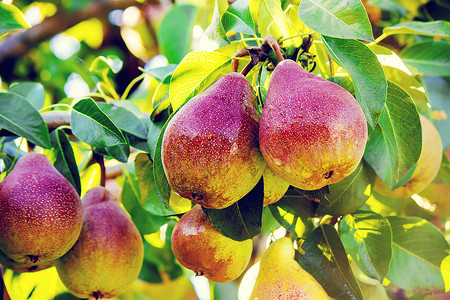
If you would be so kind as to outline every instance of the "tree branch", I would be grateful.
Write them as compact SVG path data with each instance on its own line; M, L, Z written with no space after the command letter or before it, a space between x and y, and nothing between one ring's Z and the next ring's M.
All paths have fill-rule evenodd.
M23 56L27 51L42 42L70 28L83 21L93 17L106 16L108 15L110 11L117 9L124 9L130 6L136 6L141 7L143 4L133 0L123 0L119 1L111 0L97 0L85 8L77 12L69 13L65 11L59 10L52 16L45 19L40 23L28 29L9 34L0 46L0 64L7 59L15 58Z

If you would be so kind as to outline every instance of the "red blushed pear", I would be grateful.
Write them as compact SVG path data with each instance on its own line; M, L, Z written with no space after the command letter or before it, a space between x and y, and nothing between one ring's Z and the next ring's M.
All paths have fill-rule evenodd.
M305 190L315 190L340 181L353 172L361 160L364 153L368 135L367 124L363 111L354 97L345 89L331 82L313 74L307 72L295 62L291 60L284 60L277 65L270 80L267 97L262 113L259 130L259 140L261 152L266 162L275 174L295 187Z
M82 205L79 197L73 186L55 169L46 156L36 153L29 153L18 160L13 169L0 184L0 250L10 258L25 265L32 265L42 262L50 261L59 258L71 248L79 236L82 224Z
M234 280L242 274L249 262L252 252L252 240L238 241L233 240L223 235L214 226L203 211L200 205L196 205L188 212L182 216L175 226L171 238L172 249L175 256L180 263L185 267L193 271L198 275L202 275L214 282L226 282Z
M79 239L69 252L54 263L61 280L70 292L79 298L110 298L120 295L138 278L143 262L143 242L141 236L133 222L120 205L112 193L102 187L95 187L87 192L83 197L83 226Z
M425 116L420 115L420 119L422 127L422 148L421 153L417 162L417 165L412 176L408 182L402 186L392 191L390 191L380 178L377 175L374 187L375 191L385 196L394 198L409 197L414 194L420 193L422 191L429 185L430 185L438 173L442 161L443 149L441 138L437 130L431 122Z
M221 209L227 207L236 202L248 193L258 182L262 175L265 165L258 147L258 128L259 116L255 107L253 89L244 76L238 73L230 73L223 76L203 92L193 98L178 111L168 124L163 137L162 146L162 163L169 183L173 190L182 197L208 208Z

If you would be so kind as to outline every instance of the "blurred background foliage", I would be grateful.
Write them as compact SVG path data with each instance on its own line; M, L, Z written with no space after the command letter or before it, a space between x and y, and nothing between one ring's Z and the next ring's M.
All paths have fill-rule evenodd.
M168 84L160 83L166 77L164 73L142 76L143 72L166 66L176 65L191 51L211 48L202 39L202 35L211 22L216 2L212 0L121 0L63 0L33 1L15 0L2 3L12 3L23 12L26 21L31 27L0 36L0 88L5 90L16 84L30 81L40 83L45 91L45 101L38 106L44 107L57 103L70 103L72 98L95 94L106 75L118 95L126 94L144 113L153 114L154 104L167 98ZM236 282L209 285L201 278L192 278L190 271L182 270L170 254L170 234L174 224L168 223L156 232L145 236L145 266L139 280L120 299L162 299L171 292L171 299L210 299L213 294L215 299L238 299L238 286ZM364 2L376 37L381 35L383 28L413 20L419 21L450 20L450 3L445 0L374 0ZM4 280L10 290L12 299L75 299L65 289L59 280L55 270L51 268L42 272L18 275L10 271L5 273ZM422 78L427 88L427 96L437 114L435 124L441 134L445 150L450 147L450 129L449 78L427 75ZM83 191L99 184L101 173L96 164L86 165L88 158L83 156L83 148L73 143L75 154L82 162L80 166ZM430 37L396 34L383 39L380 44L398 53L411 44ZM129 193L136 181L133 169L112 180L107 180L106 186L117 193ZM266 237L277 224L268 210L264 212L263 231ZM298 5L301 0L281 0L283 10L290 4ZM112 68L113 72L103 69L98 57L103 57ZM231 32L227 36L230 41L242 37ZM201 287L205 286L214 292L203 294ZM254 251L253 265L262 251ZM134 80L138 83L132 86L131 92L125 90ZM258 240L254 249L262 249L258 245L266 241ZM196 281L194 290L191 280ZM389 203L390 209L396 203Z

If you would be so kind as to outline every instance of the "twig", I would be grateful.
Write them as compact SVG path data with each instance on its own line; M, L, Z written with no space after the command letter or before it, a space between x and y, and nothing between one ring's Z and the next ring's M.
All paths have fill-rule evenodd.
M97 0L85 8L75 13L68 13L65 11L59 10L52 16L47 18L40 23L28 29L9 34L5 40L0 45L0 64L6 60L12 58L17 58L23 56L29 49L33 48L40 43L70 28L83 21L94 17L107 16L110 11L117 9L124 9L130 6L136 6L140 7L144 4L134 0L124 0L120 1L110 0Z

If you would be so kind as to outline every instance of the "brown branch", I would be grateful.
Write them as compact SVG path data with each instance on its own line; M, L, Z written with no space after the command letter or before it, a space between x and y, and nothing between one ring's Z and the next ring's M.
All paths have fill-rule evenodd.
M59 10L52 16L45 19L40 23L28 29L9 34L5 40L0 45L0 64L7 59L22 57L27 51L42 42L70 28L83 21L94 17L107 16L110 11L117 9L124 9L130 6L136 6L141 7L143 4L133 0L123 0L119 1L113 0L97 0L85 8L77 12L69 13L65 11Z
M52 111L44 113L40 116L42 116L49 130L50 131L51 131L63 125L70 125L70 120L71 116L70 111Z

